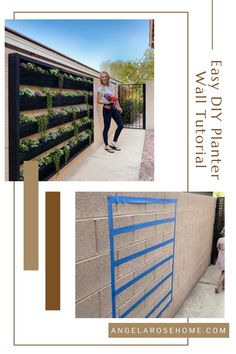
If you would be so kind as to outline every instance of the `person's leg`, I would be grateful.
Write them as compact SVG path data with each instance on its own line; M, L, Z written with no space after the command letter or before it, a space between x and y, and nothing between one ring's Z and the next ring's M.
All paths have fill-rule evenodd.
M225 275L225 271L222 271L219 283L220 283L220 287L221 285L223 290L224 285Z
M223 286L225 276L225 272L223 271L222 270L217 286L217 288L215 288L215 292L218 293L219 293L220 287Z
M120 134L124 126L123 125L122 118L121 120L121 115L119 111L115 109L113 109L112 112L112 117L116 123L117 124L117 128L114 135L113 142L112 146L116 146L116 144L118 140Z
M108 132L110 127L111 121L111 110L109 109L103 108L103 117L104 121L103 138L105 146L105 149L109 152L114 152L109 148L108 141Z

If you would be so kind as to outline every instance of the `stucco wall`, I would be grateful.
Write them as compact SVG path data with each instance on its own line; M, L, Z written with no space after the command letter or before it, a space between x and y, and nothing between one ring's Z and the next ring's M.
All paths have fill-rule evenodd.
M49 48L43 46L38 43L34 42L10 32L9 30L5 32L6 37L5 52L5 179L9 180L9 160L8 156L9 152L9 139L8 130L9 126L8 124L9 118L8 107L9 103L8 88L8 57L10 53L17 53L54 65L63 69L71 70L76 73L91 76L94 80L94 143L91 145L77 157L70 162L67 166L60 170L59 174L55 175L51 180L65 180L72 170L76 167L90 154L98 148L103 142L102 132L103 128L102 105L97 104L97 89L100 84L99 76L99 72L63 55ZM112 134L116 127L113 121L109 133ZM113 80L114 87L116 87L116 81Z
M154 129L154 81L151 81L146 83L146 129Z
M209 264L210 260L216 199L212 197L186 193L90 193L76 193L76 317L111 317L110 264L110 254L108 228L107 195L122 195L161 198L177 198L177 214L173 293L173 303L163 312L163 317L172 317L177 311L195 284L204 272ZM151 246L169 238L173 231L173 223L160 225L127 233L119 236L119 240L115 246L117 259ZM163 205L147 204L116 204L114 208L114 226L117 227L169 217L173 215L173 206L167 204ZM170 271L172 260L140 280L124 291L120 296L117 303L118 315L123 312L142 296ZM122 285L158 262L170 255L172 245L167 245L161 248L118 267L116 275L118 285ZM129 317L144 317L154 306L170 286L169 280L163 286L156 291L129 314ZM154 318L158 310L153 313Z

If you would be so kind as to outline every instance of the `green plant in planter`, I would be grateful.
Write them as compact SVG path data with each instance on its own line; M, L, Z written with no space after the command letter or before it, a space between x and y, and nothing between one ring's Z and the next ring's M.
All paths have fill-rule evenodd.
M78 137L79 141L81 142L87 139L88 137L88 133L86 132L81 132Z
M36 71L36 67L35 64L34 64L30 62L29 62L25 65L27 65L27 69L29 70Z
M59 127L58 134L61 135L63 134L71 131L75 129L74 128L73 124L70 124L70 125L60 128Z
M78 133L78 125L76 124L76 120L77 112L75 108L73 108L71 109L73 120L72 124L74 128L74 136L77 137Z
M81 120L82 125L86 125L86 124L90 123L90 119L87 117L83 118Z
M23 140L20 144L19 148L21 152L28 152L29 150L29 148L26 142L24 141Z
M64 154L65 158L65 163L66 165L69 159L70 153L70 147L68 144L64 146L63 149Z
M35 96L34 91L28 88L24 89L20 89L19 91L19 95L22 96L27 96L31 97Z
M89 144L93 143L92 142L92 135L93 133L91 129L88 129L85 131L88 136L89 140Z
M47 141L54 140L56 140L58 138L59 134L56 132L49 132L46 138Z
M64 97L74 97L83 96L83 92L80 91L74 92L69 91L65 91L60 94Z
M65 109L61 109L59 110L53 110L53 116L54 118L58 116L64 116L68 114L67 110Z
M33 123L37 122L37 116L30 115L26 115L22 113L20 113L19 118L20 125L21 124Z
M76 113L77 113L76 109L73 108L71 109L73 121L74 124L76 121Z
M69 140L69 144L72 148L74 146L78 143L78 139L75 137L73 137L73 138Z
M87 108L86 104L84 104L80 105L81 112L82 111L87 111Z
M74 114L72 113L74 112L78 113L84 110L83 105L80 105L80 107L70 107L65 109L66 114L70 113Z
M48 116L50 119L53 115L52 102L52 96L55 94L48 89L44 89L43 92L43 93L46 97L47 101L47 106Z
M39 168L47 165L53 161L51 156L48 155L43 157L39 159L38 160L38 164Z
M27 70L32 71L38 72L44 74L46 73L46 70L39 66L36 66L34 63L28 62L26 64L22 65L22 67L26 67Z
M77 76L76 79L76 81L81 82L83 82L83 79L81 77Z
M61 157L63 154L63 153L62 149L58 149L60 148L57 149L53 152L51 156L53 160L57 174L59 172L60 168L60 161Z
M79 128L77 124L75 122L74 127L74 136L77 137L79 132L78 129Z
M59 75L59 69L55 68L51 68L53 69L49 69L49 73L52 75L57 76Z
M27 152L31 149L36 148L39 146L40 142L37 140L31 139L27 139L29 140L22 140L20 143L20 147L19 147L21 152Z
M78 120L77 125L79 128L83 126L83 124L81 120L82 119Z
M42 114L44 115L38 116L37 125L38 123L38 131L40 134L42 139L45 138L46 133L48 125L48 115L46 114Z
M75 81L75 77L74 76L70 74L68 77L68 79Z
M42 74L45 74L46 71L44 69L39 66L37 66L36 69L36 71Z
M84 91L85 101L86 106L87 110L88 118L90 114L90 106L88 101L89 99L89 93L86 91Z
M48 116L51 117L52 117L53 113L52 106L52 97L50 93L48 93L46 97L47 97L47 104Z
M34 149L32 148L37 148L39 146L40 142L37 140L32 139L28 139L26 142L29 148L32 149L30 148Z
M74 128L74 127L71 123L71 125L61 128L59 128L59 129L55 131L51 131L41 139L43 140L41 141L45 142L53 140L55 140L61 136L62 135L75 129Z
M83 141L87 139L88 135L84 132L83 132L79 134L75 137L75 135L71 140L70 138L69 145L72 147L78 144L78 143Z
M58 76L59 82L58 83L60 91L61 92L63 85L64 78L62 73L59 73Z
M58 112L57 115L63 115L64 116L68 114L68 113L67 109L63 109L59 111L56 112Z

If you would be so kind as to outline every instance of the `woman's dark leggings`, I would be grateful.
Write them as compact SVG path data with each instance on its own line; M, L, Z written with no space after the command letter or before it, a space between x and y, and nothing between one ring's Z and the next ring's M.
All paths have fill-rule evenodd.
M103 107L104 128L103 133L103 137L105 145L108 145L108 132L110 127L111 121L111 117L116 122L117 126L114 137L113 141L117 142L119 136L124 126L122 121L120 112L113 107L110 108L112 109L108 109Z

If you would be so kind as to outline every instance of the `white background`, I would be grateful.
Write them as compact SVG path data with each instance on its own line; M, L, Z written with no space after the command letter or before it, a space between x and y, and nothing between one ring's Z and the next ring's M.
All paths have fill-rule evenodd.
M47 342L63 341L62 334L73 344L75 334L79 339L85 320L81 328L78 320L72 320L74 313L74 191L82 190L105 191L113 190L132 191L186 190L186 175L183 171L186 167L186 150L185 117L178 117L173 123L173 133L170 132L170 123L159 118L165 117L166 109L176 109L177 117L182 107L182 98L185 91L186 74L180 69L178 73L174 71L178 54L171 58L165 58L162 53L167 50L160 38L166 37L166 42L175 37L177 29L171 25L163 31L167 18L163 23L160 17L159 23L162 25L157 33L163 49L156 63L156 74L157 113L155 125L156 142L155 146L156 158L156 176L158 180L154 183L91 183L43 183L40 187L40 273L22 272L22 267L17 269L17 276L20 281L17 285L17 314L19 320L16 324L18 341L37 342L41 334L48 337ZM91 1L89 8L84 4L68 1L64 4L43 1L39 3L11 1L1 12L1 38L4 38L3 18L12 18L12 11L20 10L45 11L54 10L61 11L78 10L143 11L190 11L190 129L191 127L191 96L194 89L193 82L195 73L207 67L209 58L224 60L224 87L225 149L224 160L225 166L223 179L216 185L190 171L191 180L190 190L223 190L226 194L227 279L226 298L226 319L231 325L230 339L190 339L190 347L160 347L161 353L184 352L197 353L201 350L210 353L234 352L235 344L235 296L233 291L235 243L234 212L235 208L234 173L235 169L234 124L234 71L235 56L233 48L234 44L235 22L233 18L232 1L215 0L215 48L213 56L210 49L211 42L210 25L210 1L206 0L166 1L147 1L135 3L135 8L133 2L120 1L113 4ZM4 144L1 143L1 174L0 215L1 219L0 250L0 345L2 353L20 352L20 353L45 351L61 353L78 350L99 352L103 353L107 351L120 352L120 347L79 347L12 347L13 331L13 233L12 226L13 184L4 182ZM44 190L62 190L62 252L61 256L62 270L62 311L53 313L43 311L44 307L44 280L43 275L44 265L43 216ZM23 185L17 182L17 244L16 263L22 266L22 213L23 206L22 195ZM179 86L175 97L181 97L180 102L171 103L172 94L168 97L164 95L171 76L174 83L177 77ZM89 327L94 326L95 335L106 328L106 320L87 320ZM4 117L4 81L1 80L1 116ZM31 296L25 300L23 290L31 284ZM30 338L25 338L24 328L29 325L31 329ZM0 141L4 142L3 117L1 122ZM143 352L143 347L130 347L125 350ZM155 352L160 349L148 346L145 351ZM4 41L2 40L2 57L4 50ZM2 60L1 68L4 72L4 64ZM87 337L83 332L83 342ZM175 170L178 159L179 168ZM167 144L170 137L172 144ZM89 342L94 342L90 335ZM56 327L51 326L52 320ZM48 328L47 332L41 329ZM28 308L26 315L24 309Z
M23 212L21 207L23 196L23 183L17 183L16 194L17 205L16 242L16 344L33 343L68 343L72 344L85 343L105 344L112 343L157 343L156 339L130 339L120 340L107 338L107 330L110 319L75 319L75 192L83 189L81 184L66 182L58 183L56 188L54 183L41 183L40 190L40 218L39 222L40 228L39 233L40 247L40 272L26 272L22 270L23 258ZM160 95L166 98L158 102L157 116L164 113L163 119L159 119L156 130L165 132L171 120L170 142L166 135L162 141L166 151L163 159L177 161L179 169L175 176L174 190L185 189L186 153L186 141L184 133L186 132L186 102L187 26L187 14L126 14L124 18L147 18L154 17L156 21L157 40L161 48L161 55L156 54L157 60L156 70L158 78L160 70L158 66L163 67L166 63L166 70L160 73L160 82L157 86L157 97L160 90ZM50 190L52 185L54 189L63 191L61 203L62 208L61 213L62 218L61 233L61 298L61 311L45 311L44 266L45 262L44 225L45 205L44 192L45 188ZM174 144L175 133L180 128L181 136L179 149L174 148L168 157L169 143L177 145L178 141ZM84 183L85 190L108 188L103 184L92 183L88 188L88 183ZM163 162L162 176L164 189L165 173L171 176L173 166L169 165L171 170L165 171ZM186 343L186 339L174 339L166 341L162 339L158 342ZM101 18L122 18L119 14L100 15ZM120 191L127 187L125 182L119 185ZM93 15L88 15L88 18L97 18L99 14ZM167 80L167 86L160 85ZM172 104L167 104L171 96ZM133 184L133 188L137 190L137 185ZM149 188L153 189L153 184L149 184ZM173 79L172 69L176 74ZM115 188L112 182L110 187ZM166 97L162 92L168 93ZM173 32L168 30L173 27ZM157 146L161 147L161 141ZM76 18L82 16L77 14ZM119 321L124 322L124 318Z

